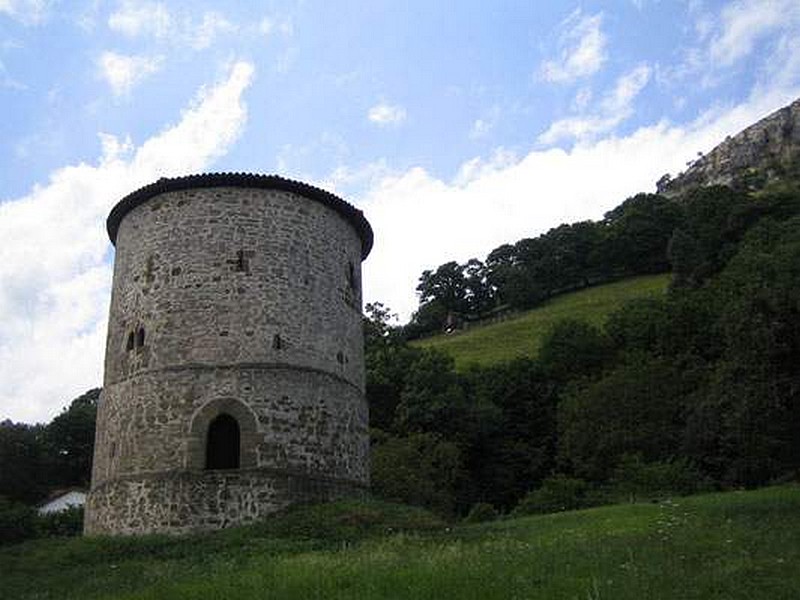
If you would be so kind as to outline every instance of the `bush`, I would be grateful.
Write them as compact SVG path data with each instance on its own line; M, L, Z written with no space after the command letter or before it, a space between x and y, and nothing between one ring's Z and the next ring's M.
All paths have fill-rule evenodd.
M473 505L473 506L467 515L464 519L464 523L478 523L491 521L495 520L499 516L497 511L491 503L480 502Z
M36 533L36 512L33 508L17 502L10 501L4 498L0 498L0 545L10 544L18 542L34 537Z
M64 510L57 512L40 515L37 515L36 522L36 532L38 537L68 537L81 535L83 529L84 507L72 506Z
M519 516L531 514L550 513L577 509L589 505L587 495L590 490L589 485L582 479L571 478L563 475L557 475L544 480L541 487L528 493L519 503L516 508L512 511L512 515Z
M403 532L426 532L439 530L445 527L445 522L432 513L422 508L373 500L343 500L335 502L314 504L297 504L269 516L262 521L246 528L250 535L261 535L272 538L276 537L326 541L330 542L353 541L370 537Z
M639 500L653 500L676 495L686 495L710 489L710 484L704 476L685 459L666 461L645 462L640 454L625 454L621 459L614 472L610 490L613 495L626 497L631 502Z

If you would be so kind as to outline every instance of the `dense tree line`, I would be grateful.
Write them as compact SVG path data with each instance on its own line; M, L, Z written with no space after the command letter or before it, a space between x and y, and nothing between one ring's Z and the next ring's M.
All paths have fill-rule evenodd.
M0 422L0 498L28 504L33 504L47 497L53 490L71 487L89 487L94 441L97 401L100 393L100 389L93 389L73 400L70 405L49 423L32 425L7 421Z
M538 358L458 372L448 357L434 350L408 347L401 331L386 326L386 308L370 313L372 337L367 344L367 391L373 416L373 484L376 492L388 498L417 502L444 512L464 514L474 503L489 503L502 510L519 507L549 509L655 492L680 493L701 489L759 485L800 475L800 248L800 193L788 192L748 196L723 188L706 188L676 201L637 196L610 213L630 221L618 234L632 236L609 254L632 272L671 268L674 277L667 296L638 300L619 308L602 329L577 321L562 321L548 334ZM656 251L635 254L640 242L650 249L663 246L666 264L656 260ZM593 278L614 271L596 263ZM657 228L650 216L657 213L666 220ZM581 286L577 274L569 281Z
M484 261L472 259L463 264L449 262L421 274L417 288L420 304L405 330L406 337L411 339L457 326L462 321L480 320L498 311L528 309L557 294L629 276L663 272L669 269L667 247L674 231L686 217L682 205L655 194L639 194L627 200L596 222L587 221L559 226L538 237L523 239L514 244L505 244L491 251Z

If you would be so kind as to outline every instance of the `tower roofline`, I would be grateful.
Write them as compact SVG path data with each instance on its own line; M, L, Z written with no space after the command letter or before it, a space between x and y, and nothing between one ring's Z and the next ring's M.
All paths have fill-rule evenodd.
M112 209L107 219L107 231L112 244L116 244L116 239L120 223L127 213L155 196L165 193L197 188L231 187L242 188L254 188L278 190L297 194L320 203L334 210L347 220L356 230L361 238L362 260L368 256L373 244L373 231L363 212L332 193L308 184L274 175L243 173L206 173L173 178L161 178L155 182L140 188L121 199Z

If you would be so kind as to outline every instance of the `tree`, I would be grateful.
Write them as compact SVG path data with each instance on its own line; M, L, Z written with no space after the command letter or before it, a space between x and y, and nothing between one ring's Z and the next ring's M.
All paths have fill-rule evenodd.
M598 373L609 360L612 353L611 342L604 332L592 325L583 321L572 319L563 319L555 324L545 337L539 352L539 359L546 372L557 381L564 382L570 379L582 377L590 377Z
M674 230L682 222L682 211L680 205L675 202L657 194L639 194L626 200L619 206L605 214L603 222L606 238L603 261L618 275L628 275L664 272L669 269L667 247Z
M593 481L606 481L625 454L640 454L646 462L670 460L679 454L681 438L684 427L684 408L688 396L697 385L696 377L689 376L669 361L639 354L627 356L625 361L601 379L581 386L575 386L566 394L559 406L559 457L563 464L578 476Z
M5 497L10 500L29 504L38 501L46 494L48 486L45 476L45 456L43 440L43 426L15 423L7 420L0 423L0 471L0 497Z
M466 418L466 395L454 367L453 359L448 355L438 350L426 348L422 350L416 358L409 366L396 414L394 429L403 433L426 432L436 432L451 436L462 428L460 421Z
M93 457L97 404L101 391L98 387L88 391L71 402L70 406L51 421L44 430L44 445L50 472L49 482L52 487L65 486L88 486L91 479L91 467Z
M415 433L404 437L382 436L372 448L371 463L371 485L373 493L378 497L390 501L401 502L425 507L445 515L453 515L457 500L457 490L464 475L461 463L461 455L457 445L430 433Z
M507 509L515 505L521 496L545 478L554 466L556 432L555 417L556 398L553 385L539 365L530 359L518 359L514 361L485 368L475 368L466 374L466 385L474 418L469 443L464 445L465 465L470 473L473 485L473 501L489 502L496 506Z

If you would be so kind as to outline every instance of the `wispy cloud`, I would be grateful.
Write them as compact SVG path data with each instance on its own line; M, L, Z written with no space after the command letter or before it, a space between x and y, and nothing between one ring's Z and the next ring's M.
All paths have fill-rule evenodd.
M52 0L0 0L0 14L5 14L25 25L36 25L46 20L53 2Z
M195 50L201 50L210 47L220 36L238 31L240 26L230 21L223 13L213 10L205 11L199 19L189 14L174 14L161 2L148 2L138 3L127 0L119 8L108 17L108 28L130 38L148 37L175 45L187 46ZM263 28L264 20L259 25Z
M107 82L116 96L127 95L139 83L147 77L160 69L163 63L163 57L158 56L124 55L112 52L105 52L98 58L98 65L101 75Z
M604 96L596 112L588 114L584 114L559 120L551 124L545 132L539 136L538 141L544 144L551 144L563 139L583 139L607 133L633 115L633 103L636 97L649 82L651 75L651 68L645 64L641 64L619 78L611 91Z
M603 18L602 14L590 15L584 15L579 8L560 24L559 49L559 58L544 61L540 67L541 77L547 81L557 83L567 83L593 74L599 70L607 58L606 49L607 39L601 28Z
M405 108L399 105L395 105L384 102L380 102L369 109L367 117L369 121L380 126L385 126L398 125L405 121L407 115Z
M480 139L486 136L494 129L501 114L501 110L498 105L494 105L479 118L474 121L469 133L469 139Z
M792 22L800 22L800 4L795 0L740 0L725 7L721 12L719 29L709 45L710 57L715 64L725 66L730 65L751 53L756 43Z
M49 419L69 400L90 387L100 385L111 271L107 260L109 245L103 222L111 206L125 194L162 176L181 175L206 169L214 159L225 153L240 135L248 116L241 97L252 81L253 67L247 62L233 64L223 80L199 93L177 123L137 146L109 135L102 135L103 153L95 165L83 163L58 169L26 196L0 203L0 236L7 242L0 246L0 319L4 324L0 336L0 420L7 417L30 422Z
M188 43L194 50L201 50L207 48L220 36L226 34L235 32L238 28L223 15L215 11L208 11L203 14L202 20L199 23L187 22L184 35L185 35Z
M684 88L689 80L693 87L704 89L713 88L735 76L739 63L748 57L754 57L764 67L753 72L761 81L761 87L769 87L773 78L777 75L785 80L800 78L800 72L795 67L796 59L793 53L786 50L795 46L800 35L800 4L794 0L737 0L726 5L718 12L713 12L700 2L689 3L688 17L692 22L696 38L693 43L681 50L683 58L677 65L659 65L659 81L667 86Z
M173 32L174 20L168 9L164 4L157 2L135 2L127 0L109 16L108 21L109 28L128 37L149 36L157 38L166 38Z

